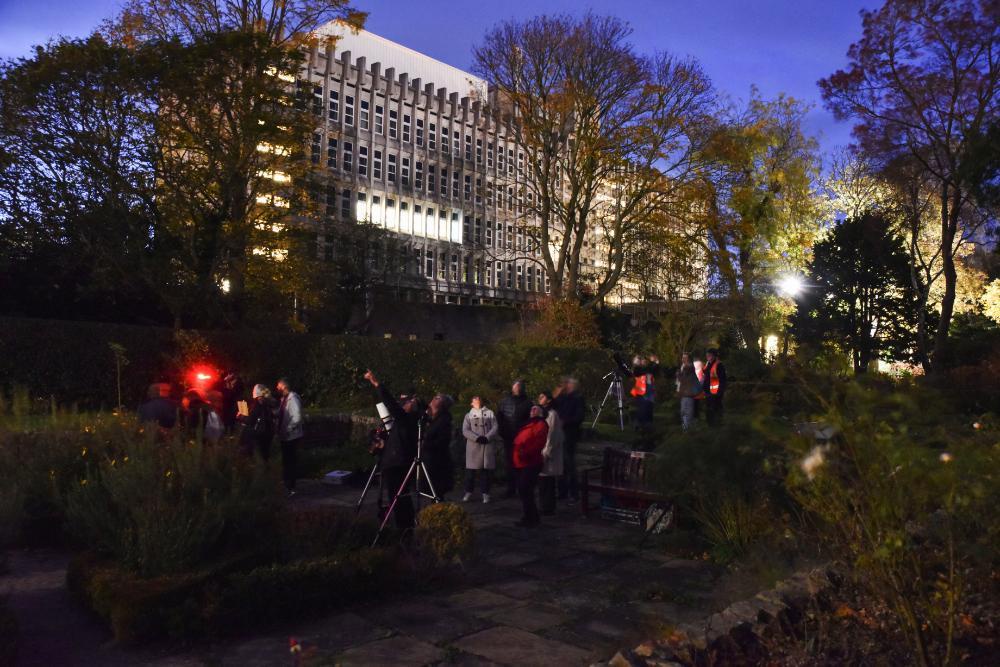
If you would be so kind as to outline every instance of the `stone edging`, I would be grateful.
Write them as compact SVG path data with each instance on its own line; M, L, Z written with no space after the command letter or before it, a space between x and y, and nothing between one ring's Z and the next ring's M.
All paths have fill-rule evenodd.
M591 667L668 667L690 663L693 653L704 651L724 643L743 645L747 642L746 632L759 636L775 624L784 625L791 618L800 617L808 605L819 595L835 585L838 576L827 566L798 573L749 599L737 602L697 624L680 625L670 638L646 641L632 649L620 651L607 662L597 664Z

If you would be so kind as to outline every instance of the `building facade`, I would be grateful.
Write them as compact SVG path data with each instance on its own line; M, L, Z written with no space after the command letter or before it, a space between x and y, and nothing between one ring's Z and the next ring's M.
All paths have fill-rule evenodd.
M312 161L325 169L325 213L331 220L369 222L389 232L398 240L404 258L388 286L400 299L458 304L513 304L530 302L550 291L539 250L530 236L524 189L517 185L525 174L525 156L511 139L510 123L487 112L488 83L470 74L363 30L355 34L334 23L320 29L319 35L338 35L334 46L314 46L296 83L298 94L324 122L312 138ZM584 262L597 265L590 254Z

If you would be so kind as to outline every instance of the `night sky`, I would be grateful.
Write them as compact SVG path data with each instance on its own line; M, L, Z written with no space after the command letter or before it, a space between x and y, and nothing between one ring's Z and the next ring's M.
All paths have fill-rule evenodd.
M501 19L545 13L580 13L588 10L616 14L634 26L633 42L640 51L664 50L696 57L720 90L734 98L746 98L753 83L768 97L783 92L814 104L807 129L820 137L825 151L849 143L849 125L836 122L822 107L815 81L846 65L846 49L861 33L859 9L877 7L882 0L714 0L633 0L629 2L562 0L507 1L417 0L357 0L356 6L370 12L367 29L460 68L469 69L472 48L486 30ZM120 0L0 0L0 58L28 55L31 46L57 35L82 36L90 32L102 19L115 13Z

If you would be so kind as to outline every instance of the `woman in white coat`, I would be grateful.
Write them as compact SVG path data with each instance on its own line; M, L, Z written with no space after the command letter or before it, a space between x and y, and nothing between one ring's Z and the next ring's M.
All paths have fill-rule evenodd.
M474 396L471 401L471 410L464 418L462 431L466 441L466 469L464 503L472 499L475 482L476 472L480 470L480 483L483 503L489 503L492 473L496 465L496 438L498 431L498 422L493 412L484 406L480 396Z
M540 510L543 515L555 515L557 479L564 474L563 449L564 434L560 418L552 404L553 400L552 393L544 392L537 397L538 404L546 410L546 421L549 427L546 445L542 452L544 461L540 477L539 493L540 497Z

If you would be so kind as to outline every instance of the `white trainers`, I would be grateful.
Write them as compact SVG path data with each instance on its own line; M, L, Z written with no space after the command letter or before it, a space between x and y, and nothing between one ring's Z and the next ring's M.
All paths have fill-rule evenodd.
M463 502L467 502L471 500L473 494L468 492L463 495L462 500Z
M491 496L488 494L483 494L482 499L483 504L487 504L491 502Z

